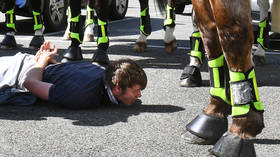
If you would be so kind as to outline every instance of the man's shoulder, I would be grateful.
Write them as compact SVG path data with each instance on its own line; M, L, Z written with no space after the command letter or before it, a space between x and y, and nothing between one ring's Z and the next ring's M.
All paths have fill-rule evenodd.
M101 65L97 62L92 62L91 64L95 66L99 67L103 69L105 69L105 66Z

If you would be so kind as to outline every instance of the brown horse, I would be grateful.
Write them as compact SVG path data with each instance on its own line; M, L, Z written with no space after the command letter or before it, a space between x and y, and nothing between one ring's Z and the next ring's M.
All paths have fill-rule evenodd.
M203 112L186 125L186 131L181 135L188 143L199 144L216 144L210 152L209 156L230 157L236 156L241 157L252 157L256 155L253 143L250 139L260 133L264 127L263 116L263 107L259 98L251 52L253 41L253 34L251 22L251 17L250 0L192 0L193 7L196 15L196 19L207 55L210 74L210 82L211 86L210 93L210 102ZM227 116L232 112L232 125L227 133L228 127ZM157 3L163 3L161 0Z

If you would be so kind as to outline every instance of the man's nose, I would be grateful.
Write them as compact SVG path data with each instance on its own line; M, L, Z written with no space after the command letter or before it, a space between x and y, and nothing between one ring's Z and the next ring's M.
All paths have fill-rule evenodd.
M142 95L140 90L137 94L137 97L141 97Z

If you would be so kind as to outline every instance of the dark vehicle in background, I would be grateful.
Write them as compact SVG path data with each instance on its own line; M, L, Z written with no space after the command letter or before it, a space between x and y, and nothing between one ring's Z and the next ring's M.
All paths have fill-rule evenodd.
M65 28L67 20L67 14L66 16L67 8L67 0L41 0L41 7L42 13L44 18L43 18L46 29L46 31L56 31ZM32 9L29 2L31 0L27 0L26 5L22 8L16 8L16 14L19 15L23 16L32 17Z
M68 8L67 0L41 0L41 9L43 13L43 18L46 29L46 31L55 31L63 29L66 26L67 22L67 6ZM112 0L112 3L110 7L111 12L110 15L110 19L114 20L118 20L124 18L127 11L128 5L128 0ZM16 14L18 15L32 17L32 10L29 4L30 4L29 1L31 0L27 0L27 1L26 5L22 8L17 8L16 10ZM82 0L82 8L86 8L86 0Z

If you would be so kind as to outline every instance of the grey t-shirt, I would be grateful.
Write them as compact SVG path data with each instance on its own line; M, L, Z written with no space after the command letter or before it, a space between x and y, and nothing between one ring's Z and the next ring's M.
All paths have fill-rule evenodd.
M0 104L24 105L30 105L36 102L36 97L30 93L28 91L23 85L25 79L26 73L34 64L35 62L35 56L28 54L20 52L13 56L8 56L0 57Z
M26 73L35 63L35 56L33 55L28 54L20 52L13 56L8 56L0 57L0 67L1 65L0 72L0 91L6 88L13 88L16 90L28 91L23 85L25 79Z

